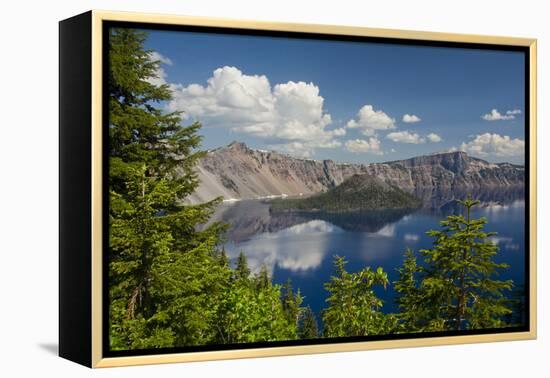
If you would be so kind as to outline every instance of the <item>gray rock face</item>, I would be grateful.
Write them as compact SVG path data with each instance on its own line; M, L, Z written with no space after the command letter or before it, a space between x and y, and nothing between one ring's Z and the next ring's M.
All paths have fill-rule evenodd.
M416 157L409 159L385 163L377 163L368 165L368 172L401 188L410 191L424 188L445 189L472 189L484 187L497 187L520 186L524 184L524 167L507 163L490 163L481 159L468 156L465 152L453 152Z
M450 189L474 189L484 187L499 187L522 186L524 182L524 166L507 163L494 164L472 157L463 152L455 152L415 157L410 159L384 163L362 164L343 164L328 160L320 161L296 158L276 152L251 149L241 142L234 142L227 146L210 151L198 164L197 169L200 185L194 194L186 200L191 203L200 203L221 196L226 200L255 199L277 196L300 196L323 192L340 184L352 175L368 173L387 183L406 191Z

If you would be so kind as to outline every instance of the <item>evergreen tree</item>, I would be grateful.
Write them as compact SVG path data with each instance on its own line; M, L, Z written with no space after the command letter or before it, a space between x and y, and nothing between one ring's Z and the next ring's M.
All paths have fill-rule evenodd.
M420 313L424 310L420 302L418 303L419 298L418 279L417 277L420 270L417 264L416 256L412 250L408 248L405 254L405 258L402 267L398 268L399 279L393 283L396 293L396 300L399 310L398 316L401 327L408 332L420 331L419 330L421 320L425 314Z
M267 268L264 264L262 266L259 273L255 276L255 286L258 291L260 291L270 286L271 284L271 279L268 272Z
M319 333L317 320L314 313L310 307L311 306L307 306L304 311L301 320L299 330L299 339L315 339L319 337Z
M252 280L246 258L241 252L235 270L230 268L225 249L219 249L226 226L214 223L208 227L196 227L208 221L219 199L198 205L185 205L183 200L197 188L198 182L194 167L204 153L200 151L199 123L182 128L179 113L163 113L155 104L169 100L171 95L167 85L152 85L160 63L152 60L152 52L144 49L145 33L128 29L112 29L109 38L109 255L110 341L112 350L294 339L297 334L297 322L290 322L284 309L280 285L273 285L265 268Z
M238 258L236 267L235 272L235 279L239 280L244 280L248 281L248 279L251 273L250 269L248 265L247 259L243 252L241 251Z
M301 306L303 299L299 290L294 294L291 281L289 278L283 286L282 299L282 304L283 308L287 321L295 326L296 330L298 329L299 321L301 316L303 312L303 308Z
M218 201L212 201L198 206L184 206L181 201L196 189L198 182L193 168L203 153L198 151L201 139L197 134L200 124L182 127L179 113L164 113L155 105L170 99L171 93L166 85L152 85L160 62L152 60L151 51L144 50L145 33L129 29L111 29L109 38L109 256L110 340L112 349L163 347L209 342L214 335L211 323L228 277L228 270L214 262L220 258L216 248L224 227L216 223L198 232L196 226L207 221Z
M380 266L375 272L369 266L356 273L348 273L345 269L346 260L342 257L335 256L334 264L336 269L336 275L331 277L330 282L326 283L325 287L329 294L327 301L330 305L323 311L324 335L328 337L360 336L393 333L397 325L397 319L392 315L386 315L380 311L383 303L376 295L374 291L374 286L381 286L386 287L388 283L388 276Z
M225 247L222 247L222 249L220 255L220 262L221 266L226 267L224 268L229 268L229 259L226 252Z
M184 199L195 191L199 183L194 167L204 154L200 149L199 123L182 127L180 112L162 112L162 103L172 98L168 85L154 85L160 62L152 59L152 52L144 49L145 33L129 29L111 29L109 37L109 70L108 75L109 109L109 305L110 346L114 350L317 338L319 333L316 317L310 307L303 308L300 290L294 291L289 280L284 286L273 284L265 265L253 277L244 253L240 252L235 269L231 269L225 249L220 247L226 226L215 222L205 227L220 199L197 205L185 205ZM507 322L522 323L524 318L512 318L511 303L502 292L512 289L512 282L496 280L496 272L508 266L493 261L499 248L488 240L494 233L484 231L486 219L471 219L471 209L479 202L468 199L460 202L466 215L452 215L440 223L443 229L427 233L435 239L433 248L420 251L424 261L419 265L413 252L408 250L395 285L400 313L398 317L381 312L383 302L375 295L375 288L389 284L387 274L380 268L373 270L369 267L355 273L347 273L344 258L336 257L334 262L336 273L326 285L328 307L323 312L324 336L335 337L386 334L399 331L408 332L488 328L505 326ZM525 306L524 302L514 302L516 307Z
M417 301L423 304L423 313L428 316L427 321L432 329L451 330L490 328L505 326L504 316L511 312L503 292L512 288L512 280L503 281L495 278L499 269L508 268L506 264L494 262L494 258L498 251L498 247L488 239L496 233L483 231L487 222L485 218L471 219L471 209L480 202L470 198L458 202L464 207L466 215L450 215L441 222L442 229L429 231L428 234L435 239L433 249L420 250L425 260L425 267Z
M218 340L222 343L238 343L267 341L290 340L296 338L297 330L296 324L288 321L281 299L281 286L272 284L264 285L254 285L255 278L242 277L232 280L221 300L216 324L219 334Z

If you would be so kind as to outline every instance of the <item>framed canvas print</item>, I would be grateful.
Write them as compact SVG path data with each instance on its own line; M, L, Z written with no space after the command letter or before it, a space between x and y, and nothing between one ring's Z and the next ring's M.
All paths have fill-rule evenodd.
M464 35L334 26L277 23L93 11L60 22L60 356L90 367L114 366L527 339L536 338L536 41L532 39Z

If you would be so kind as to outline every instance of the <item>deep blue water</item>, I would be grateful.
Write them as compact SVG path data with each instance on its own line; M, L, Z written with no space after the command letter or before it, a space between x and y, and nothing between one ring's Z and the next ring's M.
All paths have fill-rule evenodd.
M408 247L417 250L431 247L432 239L425 234L428 230L438 228L440 220L448 214L458 212L459 208L454 201L437 201L437 206L429 206L411 213L388 212L384 213L364 213L300 215L290 214L273 216L269 212L269 205L256 201L244 201L229 205L225 205L218 211L217 218L227 222L231 225L226 246L230 258L235 259L242 250L246 254L251 270L256 273L263 264L269 269L275 283L283 283L290 278L294 288L299 288L305 298L304 305L309 305L320 319L320 312L326 305L327 293L323 287L333 273L333 255L342 255L348 260L347 271L354 272L368 266L374 268L381 266L389 274L390 282L397 279L396 269L402 264L403 255ZM499 246L497 261L509 263L510 268L501 271L500 278L513 280L516 287L524 285L525 241L524 229L525 219L525 204L522 196L496 196L498 200L492 200L490 194L483 197L484 202L473 211L472 217L486 217L488 222L485 230L499 233L491 240ZM377 292L384 302L383 312L395 312L393 284L385 290L381 289Z

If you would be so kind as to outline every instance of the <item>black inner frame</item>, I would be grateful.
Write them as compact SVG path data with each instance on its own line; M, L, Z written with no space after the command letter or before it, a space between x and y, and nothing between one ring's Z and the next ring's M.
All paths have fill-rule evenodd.
M448 336L494 334L520 332L528 332L530 328L530 215L530 107L530 60L529 47L491 44L432 41L395 38L340 35L298 32L255 30L232 28L131 22L115 21L102 21L103 72L102 83L103 87L102 100L102 139L103 173L102 182L103 196L102 201L103 223L102 258L103 275L102 280L102 329L102 343L103 357L114 357L229 350L327 344L389 340L416 339ZM230 344L184 346L180 347L110 351L109 334L109 238L109 175L109 103L108 99L109 45L109 30L116 27L147 30L210 33L217 34L273 37L299 39L340 41L415 46L463 48L485 50L515 51L524 53L525 80L525 139L526 143L524 164L525 170L525 270L524 274L525 324L519 327L491 328L479 330L447 331L331 338L325 339L279 341Z

